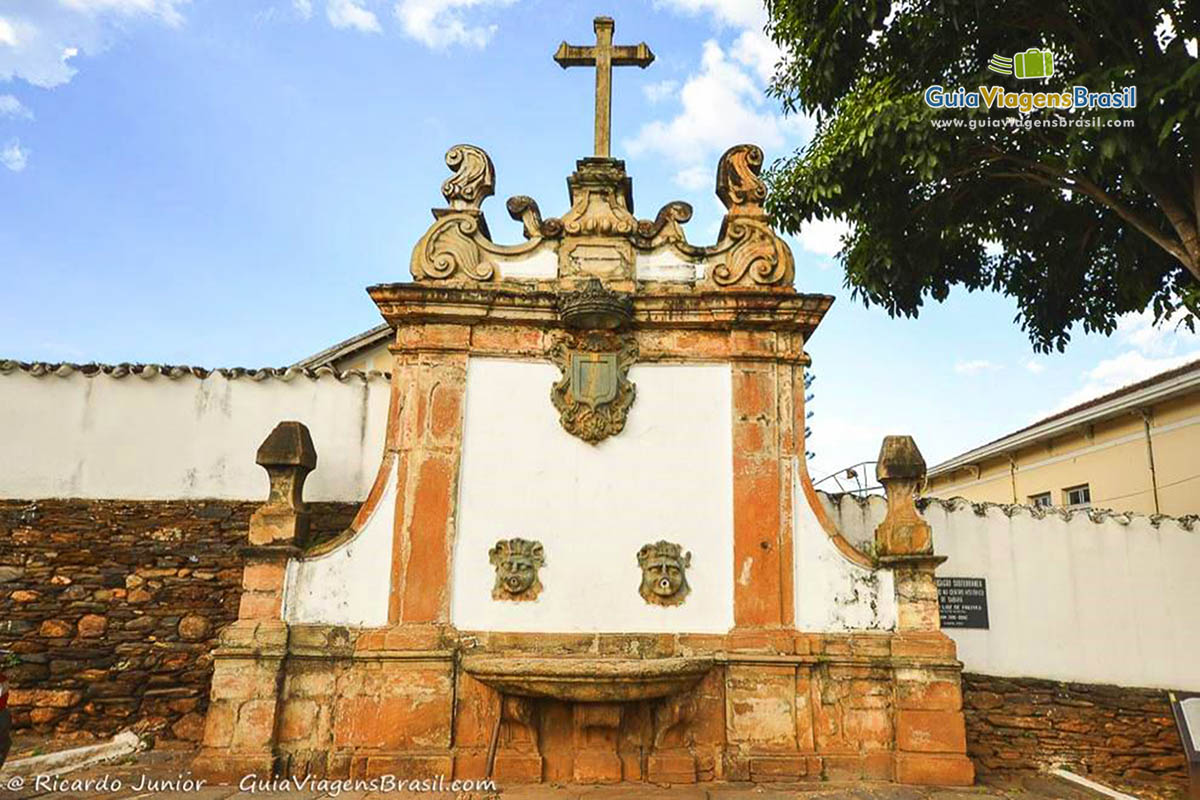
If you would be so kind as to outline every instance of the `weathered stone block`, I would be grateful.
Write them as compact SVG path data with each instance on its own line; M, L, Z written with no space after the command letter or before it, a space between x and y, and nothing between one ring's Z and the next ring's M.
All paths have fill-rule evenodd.
M964 756L933 754L896 753L895 759L895 780L903 784L949 786L967 786L973 784L975 771L972 762Z
M499 784L512 783L537 783L541 781L543 772L543 759L535 753L509 752L502 752L496 753L493 770L493 775Z
M762 748L795 750L797 746L794 720L795 686L795 669L791 667L780 667L761 665L732 665L727 666L726 687L726 723L730 742Z
M898 750L933 753L964 753L966 749L966 741L964 720L961 712L906 710L902 709L897 712L897 746Z
M650 782L672 784L695 783L697 779L696 758L685 750L657 752L650 755L647 764L647 778Z

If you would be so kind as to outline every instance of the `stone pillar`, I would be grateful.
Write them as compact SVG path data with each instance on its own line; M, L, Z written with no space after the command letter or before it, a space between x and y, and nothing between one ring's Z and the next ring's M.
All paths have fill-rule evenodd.
M281 617L287 561L307 543L309 532L309 512L302 499L304 479L316 465L316 454L308 429L298 421L281 422L260 446L255 461L267 471L271 486L267 501L251 515L238 619L221 632L214 655L214 675L202 749L194 763L194 771L213 780L237 781L245 774L271 775L275 768L275 742L284 661L288 644L288 627Z
M803 429L794 429L803 416L803 389L797 397L795 388L802 385L803 352L800 337L772 332L734 331L729 335L732 366L734 521L734 587L735 647L779 649L783 640L768 633L790 630L794 624L792 500L793 460L799 447L802 451Z
M887 494L887 514L875 531L876 552L881 565L893 569L897 607L897 635L892 654L911 657L911 666L896 669L895 682L896 733L895 776L899 783L939 785L968 785L974 782L974 766L966 756L965 724L961 702L961 664L956 660L955 643L940 631L940 614L934 571L946 558L934 554L931 527L920 517L914 498L925 476L925 462L911 436L889 436L884 438L875 471Z
M437 627L449 624L450 593L449 571L453 556L465 396L467 360L472 333L469 325L409 324L398 326L393 365L393 385L402 395L394 410L392 445L398 458L398 484L389 620L417 632L427 629L430 638L413 637L413 643L423 642L425 647L434 647Z

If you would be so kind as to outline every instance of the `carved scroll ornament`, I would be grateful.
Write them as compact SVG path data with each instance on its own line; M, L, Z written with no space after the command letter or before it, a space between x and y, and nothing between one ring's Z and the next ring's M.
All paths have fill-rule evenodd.
M716 194L731 214L763 214L762 204L766 196L766 185L759 176L764 162L763 150L752 143L733 146L725 152L719 161L717 175Z
M791 286L794 276L794 261L789 247L780 239L766 222L750 217L729 217L723 227L723 236L714 253L721 259L715 263L711 272L711 279L719 286L728 286L747 283L766 286L777 285Z
M541 221L535 203L528 198L513 198L508 205L515 218L525 216L528 242L512 246L496 245L491 239L480 204L494 192L495 177L493 164L485 151L472 145L462 144L453 147L446 153L446 164L455 173L442 184L442 193L450 207L433 210L435 221L414 247L409 269L415 280L461 280L481 282L497 279L497 264L508 258L520 257L536 249L543 241L542 229L553 230L558 220ZM531 224L534 228L533 235L529 235Z
M465 209L479 209L483 201L494 193L495 176L494 167L488 154L481 148L466 143L453 146L446 154L445 161L454 174L442 183L442 193L451 208L458 210Z
M718 244L708 252L711 263L710 280L720 287L740 285L790 287L794 279L794 260L790 249L774 231L762 206L766 196L766 187L760 176L764 157L761 149L755 145L743 144L730 148L722 157L718 165L716 193L727 209Z
M552 403L560 415L560 423L567 432L591 444L595 444L622 431L636 395L636 387L628 379L629 368L637 361L638 349L636 341L632 336L607 333L589 333L576 336L558 336L549 348L548 357L562 372L563 378L554 385L551 392Z
M452 213L440 218L420 240L414 252L410 268L414 279L445 279L453 277L463 277L478 281L490 281L495 276L495 265L488 260L479 239L483 238L480 233L480 221L478 216L464 213Z

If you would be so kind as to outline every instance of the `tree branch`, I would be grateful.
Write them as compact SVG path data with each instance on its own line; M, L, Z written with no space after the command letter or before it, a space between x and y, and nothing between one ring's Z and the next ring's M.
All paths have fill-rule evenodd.
M1001 158L1033 172L1022 173L1033 177L1037 172L1058 180L1053 182L1043 179L1041 183L1072 191L1079 191L1115 213L1184 265L1196 279L1200 281L1200 260L1194 260L1182 241L1174 241L1159 230L1145 217L1105 191L1089 179L1045 163L998 151Z

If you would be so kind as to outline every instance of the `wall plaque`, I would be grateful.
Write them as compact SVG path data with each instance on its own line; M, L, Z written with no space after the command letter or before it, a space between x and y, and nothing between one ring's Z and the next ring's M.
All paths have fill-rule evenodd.
M962 628L989 629L986 587L986 578L948 577L936 577L940 609L940 622L942 628Z

